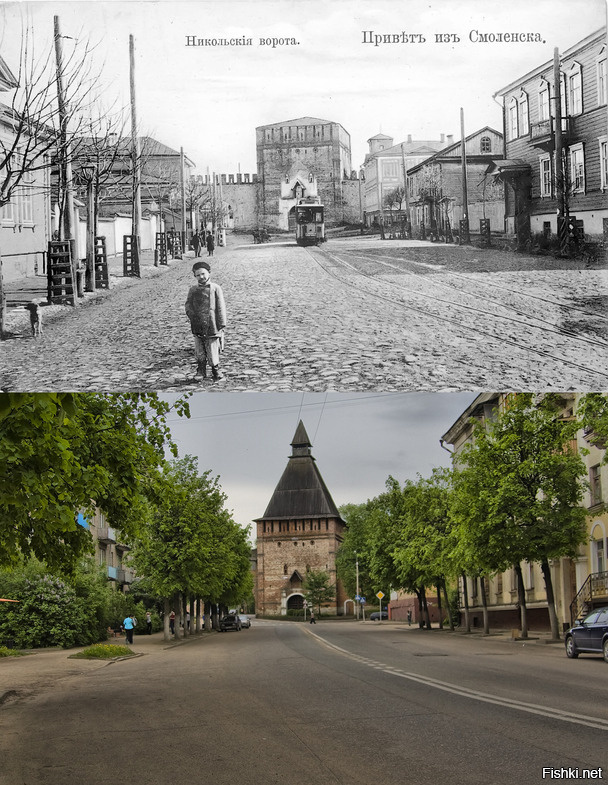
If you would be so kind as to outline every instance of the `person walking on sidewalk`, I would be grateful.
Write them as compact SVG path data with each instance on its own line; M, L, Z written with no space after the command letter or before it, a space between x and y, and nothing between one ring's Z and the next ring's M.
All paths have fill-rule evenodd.
M195 344L195 355L197 363L197 370L196 375L206 379L207 373L207 362L211 367L213 379L217 381L224 378L219 366L220 353L223 349L224 337L224 332L226 324L226 311L223 293L219 285L210 281L210 266L207 261L195 262L192 268L197 283L190 288L185 305L186 314L190 321Z
M310 616L310 624L316 624L316 622L314 610L311 609Z
M192 246L195 253L195 257L200 257L201 253L201 236L196 231L192 239Z
M126 644L133 644L133 638L134 628L136 623L135 619L133 615L129 615L124 619L123 623L123 627L125 631L126 639Z
M208 230L206 238L206 245L208 252L208 256L213 256L214 249L215 243L212 233Z

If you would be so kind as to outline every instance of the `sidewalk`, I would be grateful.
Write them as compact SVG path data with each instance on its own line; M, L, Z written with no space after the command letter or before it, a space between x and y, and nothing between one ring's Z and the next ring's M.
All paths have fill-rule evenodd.
M78 298L75 306L47 303L47 280L46 275L20 278L5 282L5 291L7 310L5 329L8 334L30 334L29 314L24 305L35 300L44 308L43 319L52 314L67 313L90 301L111 295L112 290L126 286L131 286L144 279L159 275L178 265L189 264L194 257L194 251L185 251L182 258L169 259L167 265L154 266L154 251L143 251L140 261L140 277L124 276L122 255L109 258L108 263L110 282L110 289L98 289L93 292L85 292L84 297Z
M0 705L13 699L26 697L35 693L39 689L66 678L85 674L113 664L114 660L88 659L75 659L70 657L87 647L82 646L69 649L55 648L29 650L21 656L0 657ZM194 633L183 639L174 639L168 642L164 640L163 631L150 635L135 635L133 645L128 647L136 654L157 655L170 649L198 641L203 641L216 631L212 631L199 634ZM125 645L124 635L102 642L121 646Z

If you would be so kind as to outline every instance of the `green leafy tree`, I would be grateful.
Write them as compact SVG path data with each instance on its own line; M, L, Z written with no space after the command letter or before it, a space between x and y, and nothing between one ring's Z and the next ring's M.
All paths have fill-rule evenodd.
M71 568L93 546L89 532L77 523L77 512L92 515L96 508L103 509L112 525L120 529L125 541L135 535L145 518L148 503L158 487L156 478L164 460L165 448L175 452L166 419L171 407L154 393L112 394L24 394L2 393L0 397L0 565L7 565L32 556L44 561L51 567ZM188 415L188 404L181 398L174 407L178 413Z
M582 426L585 430L590 441L601 449L605 449L608 444L608 395L605 393L587 393L581 397L577 411ZM608 449L603 457L603 463L608 462Z
M169 639L169 613L172 602L179 617L186 597L200 597L210 602L228 604L239 601L251 593L252 581L250 574L249 549L246 540L247 532L238 527L224 506L226 498L216 478L211 478L209 470L199 475L196 459L190 456L164 464L155 504L150 506L148 519L135 541L131 555L139 573L144 575L149 591L164 601L165 637Z
M369 502L362 504L347 504L340 507L340 514L347 526L343 542L336 555L336 564L338 575L348 594L354 597L357 591L357 565L359 574L358 588L360 596L369 597L374 595L374 587L369 574L369 549L368 545L369 537L368 527L369 521Z
M330 577L328 573L324 571L320 571L310 570L306 575L302 587L307 600L313 607L317 607L319 615L321 612L321 606L334 600L336 595L336 586L330 584Z
M550 560L573 555L586 536L585 511L580 505L584 488L585 467L573 444L579 424L575 419L562 417L562 402L558 395L548 394L541 397L526 392L508 396L504 409L493 422L475 427L473 443L465 447L458 457L461 468L457 475L454 513L466 561L477 566L482 574L501 571L511 564L517 569L522 561L539 562L544 576L552 635L558 639L559 632L550 567Z
M401 492L402 500L398 523L399 530L393 553L400 586L411 589L426 596L426 590L432 587L437 589L440 628L443 626L442 600L441 596L443 592L449 624L453 629L453 622L448 594L448 579L454 571L452 531L450 515L451 474L449 470L436 468L429 479L419 476L416 482L407 481ZM429 624L428 607L423 600L423 606ZM398 485L393 492L398 493Z

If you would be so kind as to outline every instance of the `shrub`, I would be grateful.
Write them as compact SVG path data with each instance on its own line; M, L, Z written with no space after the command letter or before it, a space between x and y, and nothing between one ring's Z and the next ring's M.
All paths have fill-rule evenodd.
M22 656L23 653L19 651L7 648L6 646L0 646L0 657L18 656Z
M110 659L125 656L134 656L134 652L126 646L109 644L96 644L89 647L78 653L70 656L74 658L101 659Z

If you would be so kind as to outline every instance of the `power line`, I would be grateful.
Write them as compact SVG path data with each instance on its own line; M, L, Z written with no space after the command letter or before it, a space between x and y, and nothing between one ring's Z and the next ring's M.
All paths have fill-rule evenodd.
M299 406L300 412L305 408L310 408L318 406L340 406L358 402L362 400L369 400L377 398L400 397L411 395L416 393L409 392L389 393L369 394L360 395L354 398L342 399L337 401L325 400L322 402L315 402L295 404L237 411L193 416L189 418L183 418L167 419L167 423L200 420L208 420L242 416L252 414L258 414L277 413L283 411L291 411L295 409ZM325 393L325 398L327 398L328 393Z

